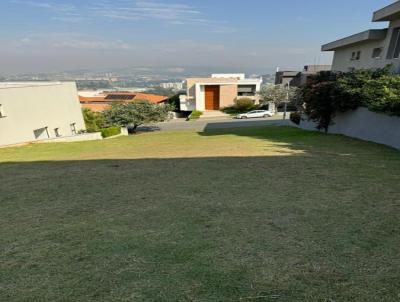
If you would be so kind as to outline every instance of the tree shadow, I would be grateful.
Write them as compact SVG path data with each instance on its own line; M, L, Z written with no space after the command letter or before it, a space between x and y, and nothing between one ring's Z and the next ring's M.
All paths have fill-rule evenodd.
M131 133L148 133L161 131L160 127L153 125L143 125L138 127L134 130L136 131ZM129 128L128 129L129 131Z

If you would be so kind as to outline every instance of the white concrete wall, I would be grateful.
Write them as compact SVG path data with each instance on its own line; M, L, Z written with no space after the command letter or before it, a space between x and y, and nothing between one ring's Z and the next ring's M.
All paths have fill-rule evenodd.
M191 99L189 96L185 95L180 95L180 110L183 111L191 111L196 110L196 102L194 98L192 97Z
M396 20L391 22L390 22L386 38L381 41L371 41L363 43L357 45L336 50L334 54L332 66L332 71L337 71L348 72L350 68L360 69L383 68L388 65L392 65L395 72L400 73L400 59L387 59L388 52L394 28L400 27L400 20ZM379 59L372 58L373 48L383 47L382 57ZM355 60L351 60L351 56L352 52L356 52L361 50L361 59L357 61Z
M102 140L103 139L101 133L99 132L95 132L97 133L86 133L78 135L72 136L66 137L68 136L42 140L44 141L39 141L42 143L50 143L69 142L88 141L98 140Z
M54 128L59 128L59 133L63 136L72 136L71 124L75 123L76 131L86 130L82 114L75 83L48 83L43 85L27 85L13 88L0 86L0 102L7 116L0 118L0 145L8 145L21 143L25 142L36 141L34 130L47 127L50 138L56 138ZM47 139L47 134L40 137Z
M340 113L335 117L333 125L329 127L329 133L338 134L342 134L347 136L378 143L390 146L395 148L400 149L400 117L390 116L372 112L365 108L361 107L353 111L349 111L344 113ZM300 127L306 130L316 130L316 124L311 121L303 120L305 121L301 121Z
M379 59L372 58L372 53L374 48L383 47L383 42L379 41L359 45L341 49L336 51L333 58L332 69L334 71L349 72L350 68L359 69L384 68L388 64L386 58L386 54L384 50L382 53L382 57ZM361 56L360 60L351 60L352 53L357 51L361 51Z
M222 78L226 79L233 78L242 79L240 80L245 79L245 74L243 73L240 73L236 74L212 74L211 77L214 78Z
M196 102L196 110L200 111L204 111L205 109L205 86L200 84L196 84L196 94L195 98Z

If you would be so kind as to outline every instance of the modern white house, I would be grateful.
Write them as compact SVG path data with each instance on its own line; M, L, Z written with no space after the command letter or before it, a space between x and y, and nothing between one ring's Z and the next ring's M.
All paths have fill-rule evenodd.
M76 136L80 130L86 130L77 91L76 84L71 82L38 82L12 83L0 83L0 146L12 145L21 143Z
M236 99L245 97L254 99L255 103L259 102L258 94L261 88L262 80L261 78L257 79L245 78L245 74L212 74L211 77L205 78L189 78L186 80L187 94L180 96L180 109L183 111L191 111L195 110L202 111L213 111L221 109L225 107L233 105Z
M334 55L332 67L332 71L337 71L346 72L359 69L368 69L383 68L391 64L394 72L400 73L400 0L395 2L373 13L373 22L389 22L389 27L381 29L372 29L331 42L322 46L322 51L334 51Z

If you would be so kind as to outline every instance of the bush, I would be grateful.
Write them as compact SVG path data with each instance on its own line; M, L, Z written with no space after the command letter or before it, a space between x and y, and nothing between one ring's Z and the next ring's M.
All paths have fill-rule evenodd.
M224 113L231 115L236 115L242 113L241 111L236 108L236 106L227 106L229 107L225 107L219 110L222 111Z
M192 112L189 117L190 120L199 119L200 117L203 113L200 111L195 110L193 111Z
M331 125L336 113L355 109L361 105L360 98L355 96L354 91L344 86L345 82L341 83L344 78L345 74L329 72L322 72L317 75L310 77L306 85L302 89L302 107L309 119L317 123L317 129L328 131L329 126Z
M114 127L104 128L100 130L101 132L102 137L105 138L121 134L121 127L116 126L112 126Z
M292 112L290 115L290 120L294 123L298 125L300 125L301 119L301 114L298 112Z
M235 101L235 108L240 112L245 112L253 110L255 106L254 100L253 100L249 98L236 98Z
M103 116L104 116L108 126L130 127L132 131L135 131L137 127L141 125L165 121L170 119L170 111L173 111L174 107L169 104L155 104L148 101L142 100L137 100L137 101L119 104L115 104L110 108L103 112Z
M103 126L104 128L105 121L103 115L100 113L94 112L91 110L87 108L83 108L82 111L86 127L86 131L89 133L98 132Z
M323 72L310 78L307 83L302 89L302 106L309 119L317 123L317 128L328 130L336 113L355 109L360 106L364 106L372 111L392 115L400 116L400 76L392 73L388 67L383 69L369 70L359 70L348 73L341 73Z

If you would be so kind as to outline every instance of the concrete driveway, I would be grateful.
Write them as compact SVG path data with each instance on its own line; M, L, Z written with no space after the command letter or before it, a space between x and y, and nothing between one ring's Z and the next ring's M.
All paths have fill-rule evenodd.
M180 119L148 126L142 126L138 128L138 131L170 131L189 130L202 131L214 129L238 128L241 127L251 127L273 125L290 125L292 124L289 119L283 120L282 115L278 115L273 117L268 118L248 119L244 120L230 119L201 119L193 121L185 121L184 119Z

